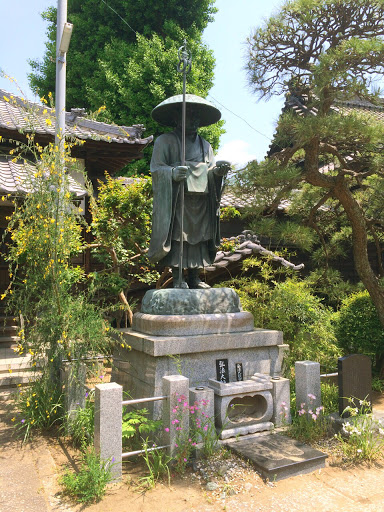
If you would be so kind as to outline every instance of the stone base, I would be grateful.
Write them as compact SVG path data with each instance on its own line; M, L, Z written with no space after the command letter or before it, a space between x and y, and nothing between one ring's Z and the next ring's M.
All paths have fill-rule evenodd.
M254 330L254 322L252 313L244 312L233 313L188 315L156 315L144 313L134 313L132 328L136 331L147 334L159 336L185 336L205 334L214 334L234 332L245 332Z
M156 336L137 332L131 329L122 329L121 334L125 343L130 346L131 350L122 348L118 343L114 355L114 364L112 372L112 380L122 385L132 398L139 398L162 395L162 377L171 375L180 374L189 378L191 387L202 386L208 386L209 379L216 379L216 359L228 359L229 380L236 382L236 363L242 363L243 368L244 380L250 379L256 372L268 376L280 376L283 358L287 346L283 344L282 333L278 331L259 329L247 332L226 333L182 336ZM149 403L148 408L154 412L155 417L160 415L161 403L156 401L152 408Z

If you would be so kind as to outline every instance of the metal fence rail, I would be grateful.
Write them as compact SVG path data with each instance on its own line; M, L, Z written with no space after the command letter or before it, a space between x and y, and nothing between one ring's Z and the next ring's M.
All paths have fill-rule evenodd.
M145 398L122 401L122 406L133 405L138 404L158 401L165 400L169 398L169 396L159 396L157 397L149 397ZM122 458L127 458L142 454L144 453L153 451L170 447L170 445L164 445L162 446L157 446L150 448L122 453Z

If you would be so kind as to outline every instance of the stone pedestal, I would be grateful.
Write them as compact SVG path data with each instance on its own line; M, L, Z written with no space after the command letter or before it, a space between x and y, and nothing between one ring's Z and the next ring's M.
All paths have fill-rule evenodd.
M155 290L147 293L143 305L142 312L134 315L133 328L120 330L125 342L131 349L122 348L120 343L115 351L112 380L122 385L132 398L139 398L163 395L162 377L178 374L188 377L190 387L209 386L210 379L216 379L216 360L228 359L229 381L236 383L236 363L242 363L244 381L250 379L255 373L270 377L280 377L284 353L287 348L283 343L282 332L254 328L252 314L242 311L237 296L233 290L223 288L205 290ZM156 402L149 407L155 418L160 418L162 402ZM177 293L180 295L180 303L176 306ZM172 314L172 309L177 309L178 314Z

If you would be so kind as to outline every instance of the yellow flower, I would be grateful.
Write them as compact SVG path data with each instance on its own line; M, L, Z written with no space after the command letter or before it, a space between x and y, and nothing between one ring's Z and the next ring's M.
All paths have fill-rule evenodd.
M14 417L10 420L13 422L17 419Z
M51 126L52 124L51 118L50 120L48 117L45 121L48 126Z
M7 98L7 97L3 95L3 97L5 101L9 102L9 98Z

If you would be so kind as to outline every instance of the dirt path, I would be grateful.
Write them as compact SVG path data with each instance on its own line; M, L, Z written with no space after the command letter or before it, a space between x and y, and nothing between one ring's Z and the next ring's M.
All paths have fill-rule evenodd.
M191 471L182 478L174 478L171 485L157 484L155 489L140 493L132 483L141 475L142 467L130 462L126 463L123 482L110 487L105 498L100 503L89 506L73 505L61 496L57 478L64 464L77 465L68 448L55 440L41 438L23 448L12 436L10 417L5 416L10 397L0 392L0 440L1 444L0 463L0 512L81 512L216 512L220 511L237 512L327 512L384 512L384 464L343 468L329 466L317 472L288 479L275 483L267 483L246 463L232 456L212 461L212 468L206 468L216 486L215 490L207 491L204 474ZM375 411L384 411L384 395L374 397Z

